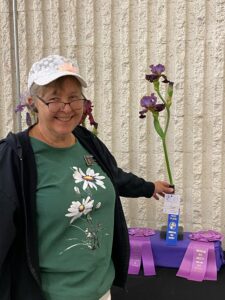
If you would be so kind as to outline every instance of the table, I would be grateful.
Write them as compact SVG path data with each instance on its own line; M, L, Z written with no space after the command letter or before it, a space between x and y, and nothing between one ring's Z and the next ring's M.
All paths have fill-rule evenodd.
M225 265L223 265L218 273L218 281L207 281L199 282L189 281L186 279L180 277L176 277L177 269L175 268L170 268L156 267L156 276L148 277L142 275L143 274L141 271L141 275L128 275L127 292L123 291L123 290L116 287L112 287L112 300L211 300L224 299L225 295Z

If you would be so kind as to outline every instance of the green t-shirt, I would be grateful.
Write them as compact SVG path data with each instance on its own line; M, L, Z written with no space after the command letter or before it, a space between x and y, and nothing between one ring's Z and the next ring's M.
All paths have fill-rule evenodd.
M114 221L115 190L110 180L98 164L88 165L85 158L90 154L79 142L69 148L54 148L36 139L31 137L31 141L37 166L38 178L36 193L37 216L39 251L39 260L43 290L47 300L97 300L111 287L115 273L111 257Z

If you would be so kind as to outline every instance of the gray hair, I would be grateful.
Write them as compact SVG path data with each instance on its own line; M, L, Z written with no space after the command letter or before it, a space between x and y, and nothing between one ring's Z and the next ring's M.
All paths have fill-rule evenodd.
M34 82L30 88L29 93L33 100L32 104L31 105L27 104L28 108L29 109L33 112L38 112L36 107L35 104L35 100L37 99L36 95L44 96L43 95L45 90L51 86L52 87L57 87L61 88L63 82L67 76L63 76L53 81L48 84L42 86L35 84ZM73 77L73 79L77 82L81 89L81 94L83 94L83 91L82 86L80 82L77 78ZM71 76L69 75L68 75L69 77Z
M43 92L43 87L45 86L36 85L38 84L33 83L29 91L30 96L33 97L34 97L38 94Z
M33 102L30 104L27 103L27 106L30 111L33 112L37 113L38 111L35 105L36 99L37 98L36 95L40 94L38 93L42 94L44 89L44 86L36 85L38 84L33 83L29 91L29 94L32 98Z

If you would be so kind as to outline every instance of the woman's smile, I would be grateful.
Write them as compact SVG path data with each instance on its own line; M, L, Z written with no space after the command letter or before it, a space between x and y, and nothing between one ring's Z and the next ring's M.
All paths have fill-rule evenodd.
M62 122L67 122L71 121L71 119L75 116L59 116L54 118Z

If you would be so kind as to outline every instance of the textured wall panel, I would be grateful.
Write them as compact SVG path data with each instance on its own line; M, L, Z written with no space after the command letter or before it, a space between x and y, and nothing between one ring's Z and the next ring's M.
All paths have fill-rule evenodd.
M168 151L177 193L181 195L181 224L188 230L207 229L212 228L225 232L225 163L224 156L225 140L224 136L225 130L224 84L225 0L74 0L17 0L20 78L20 88L22 93L26 92L26 80L28 71L33 61L51 53L64 55L72 58L77 57L81 72L90 84L84 94L94 102L94 113L99 126L99 135L113 152L120 166L152 181L166 178L166 172L161 141L155 132L151 114L144 120L138 118L140 108L139 101L143 96L153 92L153 88L145 79L145 74L149 72L149 64L165 63L168 78L174 82L174 100L171 112L171 121L167 137ZM12 1L0 0L0 117L1 121L0 136L5 136L7 132L18 128L14 108L16 104L16 84L14 50ZM122 199L129 226L150 226L158 228L166 222L166 216L162 214L163 200L142 199ZM161 118L165 124L164 114Z
M222 224L221 213L221 206L224 201L222 198L222 186L223 180L221 166L220 162L224 161L224 151L223 144L224 134L223 130L224 126L224 63L224 32L223 32L225 24L225 1L216 1L215 13L216 15L216 21L215 31L216 39L214 45L215 49L214 66L217 69L214 69L214 92L212 112L212 171L212 215L212 226L220 230Z
M168 34L174 27L174 35L171 40L168 44L168 53L169 51L167 66L168 64L168 72L175 75L171 79L175 81L174 90L174 99L172 115L175 124L171 124L171 132L175 133L170 135L169 140L173 140L173 151L174 163L173 168L174 180L177 192L181 195L181 213L180 220L181 224L187 225L186 220L189 220L186 215L190 208L190 200L184 196L184 192L185 188L184 183L184 172L185 152L184 139L185 131L184 133L185 95L185 81L184 83L186 69L185 64L186 37L187 35L187 22L186 15L187 11L186 2L180 0L175 3L170 7L168 19L169 19ZM174 20L173 19L174 10L176 11Z
M1 119L0 134L1 136L5 136L9 131L14 129L15 116L13 112L13 109L15 105L15 95L14 91L15 85L14 77L15 73L14 63L14 59L12 54L14 49L13 48L12 41L13 37L12 32L13 28L12 17L12 8L9 2L5 0L0 2L0 62L0 78L1 82L0 87L0 121Z

